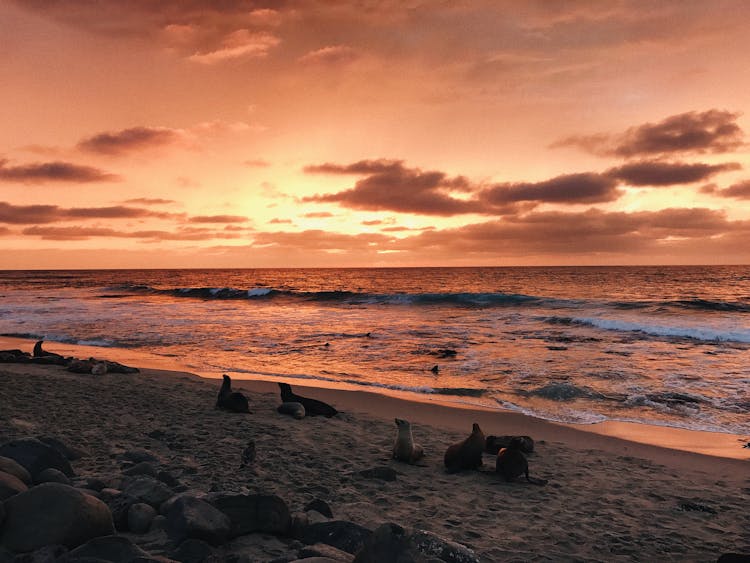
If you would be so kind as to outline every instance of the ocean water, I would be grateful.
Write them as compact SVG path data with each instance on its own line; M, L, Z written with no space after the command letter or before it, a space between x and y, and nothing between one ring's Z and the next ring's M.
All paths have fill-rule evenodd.
M374 392L519 411L544 419L580 424L616 420L743 434L750 432L750 267L611 267L212 270L0 271L0 334L45 339L52 350L55 341L104 347L136 349L176 359L200 373L218 376L225 372L237 379L275 379L321 386L352 386Z

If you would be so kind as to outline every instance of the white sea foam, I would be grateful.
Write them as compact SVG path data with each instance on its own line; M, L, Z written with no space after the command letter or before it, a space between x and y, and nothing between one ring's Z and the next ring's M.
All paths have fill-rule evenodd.
M649 324L629 321L591 317L578 317L571 320L575 323L584 324L607 330L637 332L658 336L687 338L704 341L735 342L750 343L750 330L726 330L718 328L694 326L672 326L656 324Z

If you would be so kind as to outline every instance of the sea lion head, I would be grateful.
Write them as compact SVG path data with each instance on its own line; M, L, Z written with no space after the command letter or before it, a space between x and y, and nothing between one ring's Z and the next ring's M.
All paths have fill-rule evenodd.
M398 427L400 428L409 425L408 421L398 418L396 418L394 419L397 426Z
M477 434L482 433L482 431L478 423L473 423L472 432L472 433Z
M223 373L223 378L224 382L231 382L231 378L228 375L224 374Z

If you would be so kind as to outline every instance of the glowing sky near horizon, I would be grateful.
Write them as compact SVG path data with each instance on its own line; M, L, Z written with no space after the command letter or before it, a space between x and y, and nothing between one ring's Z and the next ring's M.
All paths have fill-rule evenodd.
M0 3L0 240L3 268L214 267L750 263L750 150L747 142L750 77L750 4L744 1L492 1L300 0L211 2L195 0L8 0Z

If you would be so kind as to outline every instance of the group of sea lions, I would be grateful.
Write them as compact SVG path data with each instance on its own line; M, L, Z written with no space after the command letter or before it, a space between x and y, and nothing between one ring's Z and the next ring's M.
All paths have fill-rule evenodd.
M69 372L84 374L103 375L107 373L117 373L128 374L139 373L138 369L115 362L97 359L91 357L87 359L79 359L72 356L68 357L43 349L44 340L40 340L35 343L32 354L17 349L0 351L0 363L25 363L64 366Z
M523 475L529 483L544 485L548 481L529 476L528 461L525 454L533 452L534 440L527 436L485 436L478 423L474 423L471 434L465 439L449 446L444 455L444 464L448 474L466 470L479 469L483 463L483 453L496 455L495 471L507 482L514 481ZM393 448L393 458L413 465L424 456L424 448L414 442L410 422L396 417L397 432Z

